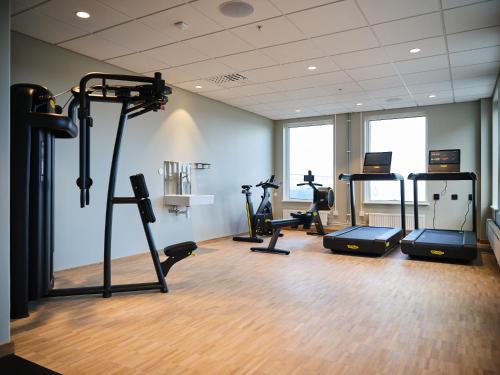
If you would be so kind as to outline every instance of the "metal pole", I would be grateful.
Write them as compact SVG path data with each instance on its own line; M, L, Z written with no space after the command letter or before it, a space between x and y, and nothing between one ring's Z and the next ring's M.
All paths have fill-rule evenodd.
M403 233L404 236L406 232L406 225L405 218L406 220L405 211L405 195L404 180L400 180L400 184L401 204L401 226Z
M355 204L354 187L355 189L354 182L351 178L349 181L350 201L351 221L352 226L356 226L356 219Z
M415 175L414 177L413 183L414 203L414 229L418 229L419 228L418 221L418 181Z
M473 231L476 235L476 239L477 237L477 225L476 220L477 222L476 203L476 181L474 178L472 181L472 206L473 210L472 211Z

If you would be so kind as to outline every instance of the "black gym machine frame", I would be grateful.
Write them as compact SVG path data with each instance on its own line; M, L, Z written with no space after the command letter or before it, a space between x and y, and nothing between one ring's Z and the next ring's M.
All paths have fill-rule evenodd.
M127 120L152 111L158 111L167 103L171 88L166 85L159 72L152 77L98 73L89 73L82 78L78 87L72 89L73 98L69 106L69 117L61 115L62 109L56 106L54 96L44 87L29 84L13 85L11 91L12 98L11 191L11 220L13 224L11 230L11 318L19 318L29 316L28 302L44 297L99 294L106 298L117 292L156 290L168 292L166 277L172 265L188 256L197 248L195 242L185 242L169 246L164 249L167 259L161 263L150 227L155 218L143 174L130 176L134 197L116 197L115 192L120 150ZM80 163L77 184L80 189L80 203L82 208L90 203L90 189L92 182L90 175L90 129L93 125L90 110L90 102L118 103L122 104L111 164L107 196L103 264L103 284L98 286L86 286L70 288L54 289L53 265L54 181L54 138L75 138L78 132L75 123L78 116L80 143L79 157ZM135 204L138 208L158 280L153 282L111 285L111 250L113 209L115 204ZM142 83L128 86L115 85L116 81ZM89 81L99 79L102 84L89 86Z

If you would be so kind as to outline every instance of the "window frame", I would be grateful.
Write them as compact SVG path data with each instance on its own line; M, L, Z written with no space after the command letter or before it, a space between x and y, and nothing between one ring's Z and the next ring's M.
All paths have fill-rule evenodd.
M385 114L381 114L366 116L363 121L362 141L363 155L367 152L369 152L370 140L370 121L406 119L406 118L425 117L425 125L424 129L425 133L424 138L425 140L424 159L427 165L427 157L429 149L429 141L428 137L429 133L428 128L428 116L426 112L420 111L413 112L408 112ZM400 205L400 200L398 199L389 201L385 200L372 200L370 196L370 183L363 183L361 186L361 191L363 199L362 203L369 205ZM425 187L425 195L423 198L420 194L418 205L421 206L429 206L429 194L428 183L424 181ZM413 197L413 189L410 193L405 190L405 205L412 205L414 204L413 200L408 200L407 197ZM360 158L360 170L362 170L364 158ZM406 181L408 176L403 176Z
M283 195L282 202L293 203L311 203L313 200L295 199L290 198L290 149L290 134L289 130L292 128L331 125L333 126L333 136L332 140L333 154L333 168L332 172L334 186L336 184L336 152L335 147L336 131L335 116L331 116L333 117L320 120L302 121L292 121L288 122L283 125L283 184ZM332 186L333 190L336 187Z

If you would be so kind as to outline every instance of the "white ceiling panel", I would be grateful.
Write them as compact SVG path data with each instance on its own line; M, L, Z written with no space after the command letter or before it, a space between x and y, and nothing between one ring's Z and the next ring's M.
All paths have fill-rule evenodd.
M493 26L496 26L500 24L500 1L488 1L467 6L446 10L444 12L444 20L447 33L454 33Z
M453 85L454 89L469 88L471 87L486 86L494 85L497 79L497 75L491 75L487 76L481 76L472 78L462 79L454 79L453 81Z
M432 38L387 46L383 47L393 61L399 61L413 59L417 59L429 56L445 54L447 53L446 45L444 37L435 37L437 38ZM418 48L422 50L418 53L412 55L409 51L414 48Z
M327 92L320 87L317 87L313 88L308 88L288 91L285 93L286 97L290 98L291 100L306 99L310 98L328 96Z
M132 18L137 18L154 13L174 7L185 3L185 0L148 0L144 1L132 0L98 0L99 2L107 5L113 8L118 11L127 15Z
M265 54L259 51L255 50L256 51L250 51L228 56L221 57L216 59L218 61L230 67L236 71L242 71L275 65L278 63Z
M434 12L440 10L439 0L376 0L357 0L357 2L370 23L371 24L375 24L418 15Z
M160 70L161 73L166 82L170 84L174 84L182 82L193 81L198 79L201 77L186 72L180 68L170 68L166 69Z
M57 43L86 34L86 31L64 23L40 13L35 10L30 10L19 14L11 18L11 29L13 30L50 43Z
M269 56L280 63L286 63L309 59L312 58L321 57L327 55L324 51L314 44L309 40L301 40L303 41L298 41L266 48L262 49L262 52Z
M267 86L262 84L257 84L253 85L249 85L232 88L226 90L232 98L247 96L253 96L262 94L271 93L273 90Z
M443 34L443 30L440 12L428 14L380 24L373 26L374 31L383 45L388 45L410 41L438 36Z
M391 62L391 60L386 52L381 48L375 48L354 52L338 55L332 57L339 67L346 69L350 69L364 67L366 66L382 64Z
M196 80L187 82L179 83L174 86L179 87L189 91L197 93L201 93L209 91L214 91L219 89L220 87L208 81L200 79L201 80Z
M478 98L491 98L493 94L494 86L495 85L489 85L487 86L480 86L465 88L456 88L454 89L454 93L456 97L469 97L472 95L476 96Z
M257 103L267 103L278 102L283 100L283 94L281 93L266 93L258 95L249 97Z
M326 36L319 37L311 39L316 45L327 53L332 55L378 47L379 45L375 37L369 27L342 32Z
M416 100L417 105L422 106L427 106L443 104L453 103L453 97L446 97L442 98L434 98L420 99Z
M446 90L444 91L429 91L429 92L413 94L413 98L418 102L421 101L432 102L436 102L440 100L444 100L448 101L453 98L453 91L451 90ZM429 98L429 95L434 95L435 97L433 98Z
M296 72L292 69L287 69L286 67L279 65L268 67L247 71L241 73L252 81L258 83L268 82L272 81L285 79L289 78L294 77Z
M178 7L172 8L140 19L141 22L161 32L164 32L176 41L183 40L222 30L222 27L187 4ZM182 30L173 25L181 20L190 26L185 30Z
M39 4L45 1L46 0L12 0L10 1L11 11L11 15L16 14L22 11L26 10Z
M281 15L278 9L268 0L246 0L246 2L252 5L254 9L253 13L244 17L230 17L226 16L220 12L219 8L221 4L228 0L198 0L190 4L195 8L219 24L227 28L248 24Z
M159 32L137 21L133 21L109 28L95 34L96 35L135 51L140 51L168 44L173 42L173 39L167 35Z
M456 80L474 78L482 76L488 76L497 74L499 70L500 66L500 62L495 62L491 63L471 65L455 67L452 67L452 73L453 79L458 79Z
M100 60L104 60L123 55L130 54L132 51L124 47L108 41L107 40L94 35L90 35L62 43L60 46L71 50L94 58Z
M367 80L361 81L358 82L360 86L366 90L376 90L380 89L393 88L402 87L403 83L398 76L393 76L391 77L386 77Z
M169 66L164 63L151 57L144 54L138 53L128 55L108 60L105 62L133 71L133 72L144 73L164 69Z
M37 11L72 26L92 32L93 32L131 20L130 18L119 12L94 0L52 0L42 4L36 8ZM86 19L79 18L74 14L78 11L86 11L92 16Z
M339 104L333 103L329 103L331 104L324 104L311 107L311 109L321 114L322 115L326 115L342 113L348 112L347 108Z
M445 68L449 67L448 59L448 55L439 55L435 56L421 58L397 62L395 64L398 70L402 74L420 72L433 70Z
M375 99L386 98L395 97L399 97L408 95L408 90L404 87L401 84L400 86L391 88L379 89L370 89L365 92L371 97Z
M249 44L228 31L222 31L212 34L203 36L185 41L184 43L190 47L195 49L211 57L217 57L239 53L248 51L254 48Z
M468 5L484 1L485 0L441 0L443 9L447 9L451 8L460 7L466 5Z
M376 65L371 66L352 69L346 71L353 79L357 81L364 80L386 77L397 75L397 73L392 64L382 64Z
M225 65L217 61L213 60L205 60L207 61L196 62L191 64L183 65L182 70L194 75L197 75L201 77L206 78L222 74L232 73L232 69Z
M288 19L294 23L297 27L309 37L324 35L356 28L362 27L367 25L366 21L353 0L346 0L310 9L287 15Z
M300 0L271 0L272 3L284 13L289 13L311 8L329 3L336 1L343 1L341 0L306 0L308 1Z
M434 92L445 91L452 91L451 81L440 81L438 82L425 83L421 84L407 85L409 91L413 94L429 94Z
M355 82L344 82L344 83L329 85L322 86L322 89L326 91L329 95L349 95L355 93L359 93L364 90L359 86L359 84Z
M266 102L259 102L254 99L255 98L250 96L248 97L243 97L231 99L225 99L225 102L229 104L234 106L239 107L247 106L257 104L264 103Z
M444 69L441 69L423 72L411 73L402 75L403 79L407 85L414 85L419 84L432 83L442 81L449 81L450 79L449 69L448 68Z
M455 52L474 49L500 45L500 27L492 27L455 34L447 35L448 46L450 52Z
M254 47L259 48L271 46L290 42L298 40L305 39L305 36L289 21L284 17L278 17L276 18L244 26L241 26L231 30L233 32L242 39L253 45Z
M490 47L472 50L459 52L450 54L450 60L451 66L460 66L493 62L500 61L500 46L496 46L494 47Z
M200 52L189 47L182 43L175 43L165 46L156 48L145 52L146 54L156 58L159 60L164 62L171 66L177 66L187 64L194 62L208 59L209 57L205 55Z
M383 109L390 109L405 108L414 107L416 106L416 102L414 101L396 101L398 102L393 102L385 103L382 105Z

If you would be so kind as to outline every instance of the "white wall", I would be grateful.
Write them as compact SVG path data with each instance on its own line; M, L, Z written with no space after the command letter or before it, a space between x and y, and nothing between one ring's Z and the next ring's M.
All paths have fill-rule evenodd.
M253 184L272 173L273 122L268 119L174 87L165 112L151 113L129 121L125 134L118 175L117 195L132 195L128 175L142 172L145 176L158 220L153 225L158 247L186 240L204 240L245 231L244 199L240 193L240 185L247 183ZM94 119L91 173L94 183L91 193L91 207L79 209L79 192L75 184L78 172L78 140L57 140L56 145L56 244L55 266L59 269L102 261L105 201L110 162L119 112L119 105L93 103L92 114ZM61 92L76 84L85 73L92 71L128 73L121 69L16 33L12 33L12 82L31 82L47 86L54 93ZM197 183L192 192L215 194L215 205L192 207L190 219L168 213L168 209L162 205L163 179L157 172L165 160L210 162L213 166L210 170L195 171ZM136 206L115 206L113 257L120 257L144 251L147 247ZM58 99L58 103L64 103L66 95Z
M9 1L0 1L0 49L1 53L0 68L0 170L2 174L0 181L0 345L10 341L10 271L10 247L9 243L10 227L9 199L10 173L10 151L9 147L10 129L10 66L9 62L10 48L10 14Z
M461 170L480 173L480 131L481 125L480 106L479 102L466 102L464 103L448 104L413 108L368 112L363 114L357 113L352 114L351 167L349 172L358 174L361 170L364 151L362 146L363 138L364 118L374 115L381 115L415 112L422 112L427 116L428 128L428 149L461 148ZM468 193L470 192L470 183L449 181L446 198L439 201L436 211L436 227L455 229L461 225L466 209ZM335 145L337 174L345 173L346 153L347 115L340 113L337 117L336 140ZM349 224L347 216L347 183L336 180L336 208L339 216L331 217L331 221L340 226ZM274 154L276 173L282 180L283 168L283 124L294 120L277 121L275 125L275 150ZM399 205L386 205L362 204L362 195L361 184L357 184L357 214L361 209L366 213L364 218L357 217L359 223L365 222L368 212L390 212L399 213ZM279 191L280 196L275 205L278 213L282 208L303 209L308 205L280 201L283 191ZM443 182L429 182L427 191L429 203L433 193L438 193L442 190ZM432 206L419 207L419 213L426 215L427 225L432 224ZM459 195L459 201L451 201L451 196L454 192ZM407 214L412 214L413 210L411 205L407 205ZM466 228L470 228L471 216L469 212ZM325 117L311 118L317 120ZM302 122L309 119L298 119ZM314 165L309 168L314 171ZM406 195L412 194L410 190Z

